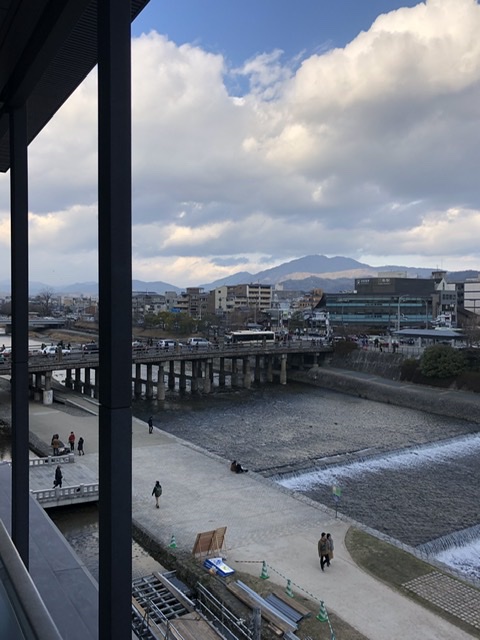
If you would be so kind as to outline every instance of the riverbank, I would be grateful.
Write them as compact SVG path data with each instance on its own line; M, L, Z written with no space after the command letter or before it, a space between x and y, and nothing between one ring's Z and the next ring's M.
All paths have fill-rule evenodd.
M471 392L437 388L394 380L363 372L337 368L328 365L320 367L314 367L305 372L295 371L289 372L289 380L298 382L347 394L353 396L387 404L414 409L441 416L470 421L480 424L480 395Z

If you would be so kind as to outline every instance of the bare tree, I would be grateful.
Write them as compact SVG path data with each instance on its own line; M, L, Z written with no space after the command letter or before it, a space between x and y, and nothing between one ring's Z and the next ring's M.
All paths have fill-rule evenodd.
M51 315L52 309L52 303L54 295L54 291L51 287L47 287L40 291L37 297L38 303L41 309L43 316L47 316Z

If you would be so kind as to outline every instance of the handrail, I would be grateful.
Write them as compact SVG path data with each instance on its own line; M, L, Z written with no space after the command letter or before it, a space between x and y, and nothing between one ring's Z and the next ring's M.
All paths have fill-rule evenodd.
M33 637L37 640L62 640L61 636L36 587L30 575L26 569L2 521L0 519L0 559L4 569L4 577L2 582L5 587L10 603L16 614L19 625L28 637Z

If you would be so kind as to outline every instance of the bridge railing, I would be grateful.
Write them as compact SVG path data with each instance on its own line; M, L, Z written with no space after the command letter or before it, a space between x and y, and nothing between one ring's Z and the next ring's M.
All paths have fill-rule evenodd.
M99 493L99 482L76 485L60 488L60 487L44 490L33 490L29 493L40 503L49 502L73 501L74 500L82 501L98 499Z
M51 456L40 458L33 458L29 459L29 465L34 467L37 466L60 464L75 463L75 457L74 453L67 454L56 456Z

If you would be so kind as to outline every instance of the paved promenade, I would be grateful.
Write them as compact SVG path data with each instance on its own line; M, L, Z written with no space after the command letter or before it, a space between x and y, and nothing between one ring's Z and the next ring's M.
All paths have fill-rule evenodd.
M238 475L229 472L229 462L155 428L150 435L146 423L134 419L132 428L133 438L133 519L166 546L174 534L178 548L191 552L198 532L227 526L226 554L228 565L260 576L262 560L268 563L271 581L285 587L287 578L291 580L294 591L306 594L318 602L324 600L328 611L334 612L371 640L403 640L407 637L420 640L464 640L473 637L366 574L354 563L344 545L348 523L335 518L332 511L292 493L253 473ZM80 461L96 473L98 466L98 437L96 420L93 415L69 415L53 407L31 404L30 430L45 442L50 442L52 434L57 431L64 440L71 430L84 438L86 455ZM324 574L320 570L317 555L317 542L321 531L330 531L335 541L335 558ZM157 478L164 485L160 509L156 509L152 489ZM96 404L80 398L77 402L96 412Z

